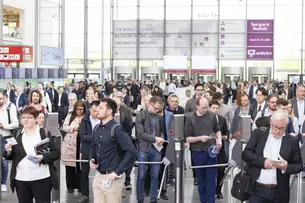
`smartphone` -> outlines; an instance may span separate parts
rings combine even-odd
[[[276,161],[271,161],[274,163],[279,164],[283,161],[278,160]]]

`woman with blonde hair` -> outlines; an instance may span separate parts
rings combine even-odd
[[[291,118],[292,120],[295,133],[295,135],[298,135],[299,133],[298,134],[299,130],[299,123],[298,119],[294,114],[294,109],[293,105],[289,99],[288,110],[288,114]]]
[[[243,83],[240,83],[239,82],[237,91],[236,96],[236,104],[239,106],[241,106],[241,97],[245,94],[244,85]]]

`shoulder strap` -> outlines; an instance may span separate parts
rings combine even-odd
[[[117,123],[113,125],[111,129],[110,134],[113,139],[115,139],[115,133],[114,133],[116,128],[119,126],[121,126],[121,125]]]
[[[146,115],[144,111],[146,110],[143,109],[140,111],[142,119],[142,123],[144,123],[146,118]]]
[[[95,132],[100,125],[96,125],[92,131],[92,136],[93,136]]]
[[[6,109],[8,117],[8,124],[11,124],[11,119],[10,112],[11,104],[13,103],[10,102]]]
[[[19,128],[21,129],[18,129],[16,133],[15,138],[17,140],[19,136],[20,136],[23,129],[24,128]]]
[[[40,132],[41,140],[45,139],[45,138],[49,137],[49,131],[48,130],[44,128],[40,128]]]

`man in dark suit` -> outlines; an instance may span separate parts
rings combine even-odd
[[[52,112],[54,112],[58,109],[58,105],[59,99],[57,90],[51,85],[52,84],[48,82],[46,85],[46,92],[48,93],[52,106]]]
[[[63,87],[59,87],[58,90],[58,97],[57,110],[59,114],[59,124],[62,125],[63,121],[67,115],[68,113],[69,104],[68,95],[64,92],[64,88]]]
[[[260,128],[254,130],[246,147],[242,154],[242,159],[249,165],[251,177],[251,183],[247,189],[245,190],[251,194],[249,201],[249,203],[287,203],[289,202],[290,188],[289,189],[290,181],[290,174],[296,174],[302,171],[303,167],[299,144],[297,139],[289,134],[285,133],[288,121],[288,114],[280,110],[273,113],[270,120],[270,128],[264,130]]]
[[[16,89],[17,92],[16,107],[19,113],[20,112],[21,112],[22,109],[27,105],[28,105],[28,95],[24,93],[23,94],[23,90],[22,87],[17,87],[17,91]]]
[[[9,81],[6,85],[6,89],[7,88],[4,92],[5,93],[8,95],[9,101],[10,102],[14,103],[15,105],[16,101],[16,96],[15,92],[12,88],[11,82],[10,84]]]
[[[245,95],[247,94],[241,96],[241,106],[237,107],[234,113],[233,119],[232,120],[230,133],[233,135],[234,134],[239,130],[239,125],[241,116],[248,115],[250,114],[250,99],[249,95]]]
[[[267,102],[265,101],[268,95],[268,92],[263,88],[258,88],[255,93],[256,94],[255,101],[251,102],[250,111],[249,109],[252,121],[254,121],[258,112],[262,111],[262,110],[267,108]],[[252,97],[249,94],[250,98],[250,102]]]
[[[209,102],[210,111],[211,111],[216,114],[222,137],[222,146],[219,153],[217,157],[217,162],[218,164],[222,164],[227,163],[228,160],[227,160],[224,147],[224,142],[227,142],[229,138],[229,132],[226,119],[225,117],[218,115],[220,106],[220,104],[217,100],[213,100]],[[222,184],[220,184],[220,181],[223,179],[224,175],[225,168],[223,167],[219,167],[221,168],[218,168],[217,178],[216,193],[218,199],[223,199],[223,196],[221,191],[222,189]]]
[[[288,81],[284,81],[283,84],[283,88],[281,88],[285,91],[286,95],[286,98],[287,100],[293,98],[294,97],[294,93],[290,87],[289,88],[289,84]]]
[[[24,84],[24,93],[28,95],[29,95],[31,90],[29,86],[30,86],[30,84],[27,80]]]
[[[249,93],[251,105],[255,100],[256,98],[256,92],[259,87],[258,85],[258,81],[257,80],[253,80],[253,82],[251,86],[250,85]]]
[[[291,101],[292,104],[294,108],[294,114],[296,118],[297,116],[299,123],[299,129],[301,129],[301,127],[304,121],[305,117],[305,103],[304,99],[305,93],[305,87],[302,85],[298,85],[296,89],[296,97],[292,98]],[[301,135],[296,134],[299,136]]]

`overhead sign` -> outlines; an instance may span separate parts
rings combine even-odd
[[[64,64],[64,49],[62,48],[51,47],[45,46],[41,46],[41,64],[44,65],[50,65],[63,66]]]
[[[221,33],[245,33],[246,31],[246,22],[243,20],[221,20],[219,24],[220,24],[219,31]]]
[[[29,46],[17,46],[11,45],[3,46],[4,45],[0,46],[0,62],[4,62],[9,63],[14,62],[18,63],[23,62],[32,62],[33,60],[33,47]]]
[[[243,47],[239,47],[241,48],[220,48],[219,55],[219,60],[238,59],[236,60],[244,59],[245,57],[245,48]]]
[[[218,33],[218,20],[193,20],[193,33]]]
[[[219,37],[219,46],[222,47],[244,47],[245,45],[245,35],[243,34],[220,34]]]
[[[176,55],[178,56],[170,55],[164,55],[164,69],[167,70],[167,69],[174,70],[187,70],[188,67],[187,56],[182,56]]]
[[[218,43],[217,45],[217,34],[193,34],[193,38],[192,38],[193,40],[192,47],[217,47]]]
[[[273,20],[248,20],[247,23],[247,32],[250,33],[273,33]]]
[[[265,60],[272,60],[273,58],[273,47],[247,47],[247,59],[254,60],[252,59],[258,60],[256,59]]]
[[[247,59],[254,60],[273,60],[273,47],[274,43],[273,24],[273,20],[248,20],[247,23]]]
[[[192,58],[192,70],[216,70],[216,56],[214,55],[207,55],[197,56],[193,55]]]

